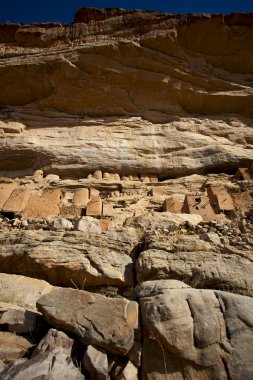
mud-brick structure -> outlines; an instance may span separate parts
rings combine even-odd
[[[224,186],[220,185],[212,185],[214,186],[209,186],[207,189],[207,193],[209,197],[210,201],[210,203],[216,214],[222,213],[226,213],[234,210],[235,208],[234,203],[232,198]]]
[[[204,221],[208,221],[216,219],[215,218],[215,213],[210,203],[210,200],[208,196],[202,195],[192,196],[194,195],[186,195],[182,210],[183,213],[193,214],[197,214],[201,216],[202,217]]]

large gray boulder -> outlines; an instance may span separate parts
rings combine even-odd
[[[140,302],[142,321],[144,328],[144,340],[142,370],[142,378],[147,379],[175,379],[194,379],[236,380],[240,379],[249,380],[253,379],[253,298],[242,296],[219,291],[192,289],[180,281],[163,280],[145,282],[136,287]]]

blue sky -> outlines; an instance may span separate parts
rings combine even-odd
[[[65,23],[70,23],[72,22],[75,11],[81,7],[89,6],[100,7],[119,7],[131,9],[155,9],[167,11],[173,13],[226,13],[237,12],[253,12],[253,0],[173,0],[169,1],[151,0],[143,1],[135,0],[106,0],[97,1],[95,0],[88,1],[82,0],[0,0],[2,4],[0,6],[0,23],[7,22],[42,22],[57,21]]]

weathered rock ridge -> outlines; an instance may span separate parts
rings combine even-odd
[[[253,159],[252,146],[253,139],[252,130],[253,100],[252,82],[253,52],[252,46],[253,30],[252,14],[212,15],[194,15],[184,16],[148,11],[127,11],[120,9],[85,9],[78,11],[71,26],[57,24],[1,25],[0,54],[0,102],[1,106],[0,141],[0,174],[13,176],[29,173],[38,168],[67,177],[83,177],[97,168],[122,174],[157,174],[163,179],[197,172],[233,170],[238,165],[246,165]]]

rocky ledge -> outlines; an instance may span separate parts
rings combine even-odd
[[[253,14],[209,15],[177,15],[153,11],[83,8],[77,12],[71,25],[57,23],[0,25],[0,185],[0,380],[71,379],[104,380],[253,380],[253,329],[253,138],[252,127],[253,105],[253,48]]]

